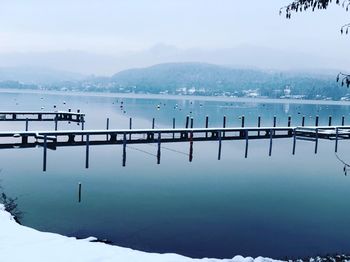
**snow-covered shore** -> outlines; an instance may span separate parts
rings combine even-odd
[[[41,261],[48,262],[63,262],[61,261],[70,262],[103,262],[111,261],[144,262],[188,262],[192,261],[211,262],[268,262],[277,261],[271,259],[259,257],[255,259],[249,257],[245,258],[237,256],[232,259],[193,259],[175,254],[156,254],[143,252],[121,247],[109,245],[103,243],[89,242],[95,238],[90,238],[83,240],[78,240],[75,238],[63,236],[58,234],[42,232],[18,224],[9,213],[4,210],[4,206],[0,203],[0,261],[8,262],[12,261],[41,262]]]

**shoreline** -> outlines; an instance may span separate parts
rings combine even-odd
[[[139,99],[153,99],[176,100],[196,101],[219,102],[228,102],[249,103],[253,103],[284,104],[292,104],[315,105],[331,105],[346,106],[350,106],[350,101],[319,100],[287,99],[259,98],[232,97],[216,96],[202,96],[180,95],[151,94],[122,93],[109,93],[74,91],[57,91],[47,90],[25,89],[18,89],[0,88],[0,93],[27,94],[42,94],[46,95],[75,96],[99,97],[114,98]]]

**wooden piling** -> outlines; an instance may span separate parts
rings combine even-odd
[[[56,113],[55,120],[55,131],[59,130],[58,129],[58,116]]]
[[[332,124],[332,116],[329,116],[329,119],[328,126],[331,126]]]
[[[43,150],[43,172],[46,172],[47,162],[47,135],[44,135]]]
[[[303,114],[302,119],[302,127],[306,126],[305,125],[305,116]]]
[[[273,127],[276,127],[276,124],[277,120],[275,115],[273,118]]]
[[[190,123],[190,128],[193,129],[194,125],[194,120],[191,116]]]
[[[245,130],[245,142],[246,140],[245,149],[245,158],[247,158],[248,154],[248,130]]]
[[[158,166],[160,164],[161,152],[161,132],[159,132],[158,135],[158,141],[157,145],[158,143],[157,158],[157,162]]]
[[[209,126],[209,118],[210,117],[206,116],[205,123],[205,128],[208,128]],[[206,132],[206,138],[208,138],[208,132]]]
[[[123,136],[123,155],[122,166],[125,167],[126,165],[126,133],[124,133]]]
[[[176,120],[177,119],[173,118],[173,129],[177,128],[176,127]],[[175,133],[172,134],[174,140],[175,137]]]
[[[226,116],[223,116],[223,128],[226,128]],[[226,133],[225,135],[225,130],[223,133],[223,137],[225,137]]]
[[[293,147],[292,154],[295,155],[296,145],[296,130],[294,127],[293,132]]]
[[[317,127],[319,124],[319,117],[317,114],[315,121],[315,126]]]
[[[314,151],[316,155],[318,151],[318,128],[316,128],[315,131],[315,151]]]
[[[82,185],[79,181],[78,186],[78,202],[81,203],[81,197]]]
[[[29,122],[28,118],[26,118],[25,129],[25,131],[28,131],[29,126]]]
[[[152,118],[152,129],[156,128],[155,127],[155,118]]]
[[[221,131],[219,131],[218,134],[219,145],[218,152],[218,160],[221,160],[221,153],[222,144],[222,140],[221,136],[222,138]]]
[[[241,118],[241,127],[243,128],[245,125],[245,118],[244,114]]]
[[[110,119],[108,117],[106,120],[106,130],[109,130],[109,123]],[[107,133],[106,138],[107,141],[109,137]]]
[[[338,151],[338,146],[339,132],[339,128],[336,128],[336,132],[335,147],[335,153],[339,152]]]
[[[188,128],[189,126],[189,116],[186,116],[186,119],[185,128]]]
[[[262,127],[261,126],[261,116],[258,116],[258,128]],[[260,136],[260,131],[258,131],[258,136]]]
[[[129,129],[132,130],[132,119],[130,116],[129,121]],[[131,140],[131,132],[129,135],[129,140]]]
[[[288,116],[288,127],[292,126],[291,125],[291,116]]]
[[[189,162],[192,162],[193,158],[193,131],[191,131],[190,134],[190,143],[189,158]]]
[[[88,134],[86,134],[86,155],[85,168],[88,169],[89,167],[89,145],[90,135]]]
[[[341,125],[344,126],[345,124],[345,116],[342,116],[342,118]]]
[[[272,154],[272,141],[273,135],[273,131],[271,128],[270,133],[270,139],[269,152],[269,156],[273,155]]]

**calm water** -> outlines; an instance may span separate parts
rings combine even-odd
[[[156,164],[156,147],[152,145],[134,145],[127,149],[127,167],[122,167],[122,146],[99,146],[91,148],[90,170],[84,169],[85,147],[63,148],[48,152],[48,172],[42,173],[42,148],[0,150],[1,183],[8,195],[18,198],[19,207],[24,213],[23,224],[41,230],[82,237],[94,236],[107,239],[118,245],[151,252],[173,252],[193,257],[207,257],[230,258],[237,254],[253,256],[263,255],[275,258],[298,257],[340,252],[350,253],[350,177],[344,176],[341,165],[335,157],[333,142],[320,141],[318,155],[313,155],[314,143],[297,141],[297,155],[291,156],[292,139],[274,140],[272,157],[268,156],[268,141],[252,141],[249,146],[249,158],[244,160],[244,141],[228,141],[223,143],[222,161],[217,161],[218,142],[202,142],[194,144],[194,158],[192,163],[188,163],[189,144],[163,144],[161,165]],[[307,115],[306,124],[314,123],[316,114],[321,116],[321,123],[328,123],[328,116],[333,115],[335,123],[339,123],[342,115],[346,116],[350,124],[349,106],[282,104],[266,104],[246,103],[145,99],[132,99],[24,94],[4,94],[0,95],[2,110],[39,110],[43,105],[47,111],[53,109],[54,103],[61,110],[80,109],[87,114],[86,129],[105,128],[107,116],[111,119],[110,128],[128,128],[129,117],[133,117],[134,128],[151,127],[151,118],[156,117],[156,127],[172,126],[172,118],[176,117],[178,126],[184,125],[186,115],[191,114],[195,120],[195,127],[203,127],[205,116],[209,114],[211,126],[221,126],[223,114],[227,116],[227,126],[240,126],[240,115],[246,115],[246,125],[256,125],[257,116],[262,115],[263,125],[271,126],[273,115],[277,115],[279,125],[286,125],[288,115],[292,116],[294,122],[300,123],[302,114]],[[350,143],[342,140],[339,146],[339,156],[349,161]],[[0,123],[0,130],[13,129],[24,130],[24,123]],[[54,123],[30,123],[30,129],[53,129]],[[82,203],[77,203],[77,186],[80,181],[83,188]],[[75,124],[60,123],[59,129],[70,129],[81,128]],[[119,108],[122,100],[125,108]]]

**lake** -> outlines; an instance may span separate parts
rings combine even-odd
[[[217,160],[218,142],[195,142],[193,163],[188,162],[189,143],[163,144],[161,164],[157,166],[155,145],[133,145],[127,148],[127,166],[122,168],[122,149],[121,145],[95,146],[90,148],[90,169],[85,169],[85,147],[59,148],[55,151],[48,150],[47,172],[42,172],[42,148],[0,150],[0,174],[1,184],[7,194],[18,199],[19,209],[24,212],[22,224],[41,230],[55,232],[70,236],[84,237],[93,236],[111,241],[117,245],[150,252],[165,253],[177,253],[192,257],[231,258],[235,255],[252,256],[264,256],[281,259],[350,252],[350,177],[344,176],[343,167],[334,154],[334,142],[320,140],[318,154],[314,155],[314,143],[305,141],[297,141],[296,155],[292,156],[292,139],[274,140],[272,156],[268,156],[268,140],[250,141],[248,159],[244,158],[245,141],[224,141],[222,145],[222,160]],[[110,128],[128,128],[129,116],[133,118],[133,128],[151,128],[153,116],[157,127],[172,127],[172,118],[176,117],[177,127],[184,127],[186,114],[194,117],[194,127],[204,127],[205,115],[209,116],[210,127],[222,126],[223,116],[227,116],[227,126],[241,126],[240,116],[245,114],[246,126],[257,126],[257,116],[262,116],[262,125],[271,126],[275,114],[278,126],[287,125],[288,115],[292,116],[292,125],[301,125],[302,114],[306,116],[306,124],[314,124],[316,115],[320,115],[320,124],[328,124],[328,116],[333,115],[333,124],[339,124],[344,114],[346,124],[350,124],[349,105],[281,103],[258,102],[254,99],[243,102],[185,99],[115,97],[101,96],[1,93],[1,110],[53,110],[55,104],[58,110],[79,109],[86,114],[85,129],[101,129],[106,127],[106,117],[110,118]],[[0,122],[0,130],[24,130],[25,122]],[[349,141],[340,141],[338,156],[350,162]],[[32,123],[28,124],[30,130],[54,129],[54,123]],[[61,122],[58,130],[82,128],[75,123],[70,124]],[[78,182],[82,182],[82,202],[78,203],[77,194]]]

